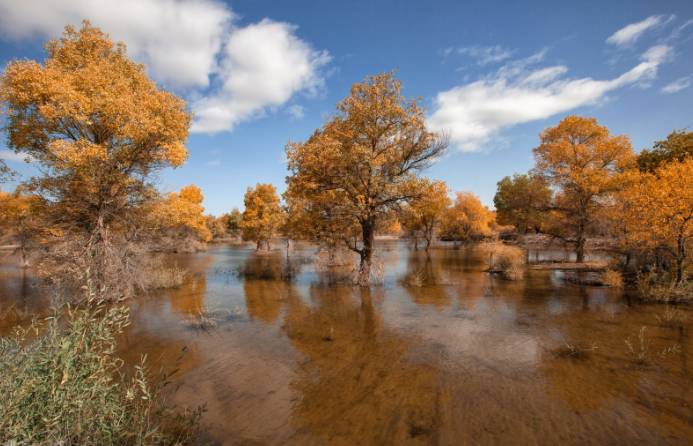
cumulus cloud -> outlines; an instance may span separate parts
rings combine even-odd
[[[224,36],[234,15],[223,3],[211,0],[120,0],[116,2],[108,0],[67,0],[55,1],[33,0],[0,0],[0,33],[5,37],[19,39],[38,34],[44,37],[58,37],[66,24],[78,25],[83,19],[87,19],[107,32],[116,40],[127,42],[129,54],[147,65],[153,77],[176,86],[208,86],[210,72],[215,68],[216,54],[220,51]]]
[[[289,24],[265,19],[260,22],[234,31],[230,35],[225,47],[225,55],[218,75],[223,85],[213,94],[194,102],[192,107],[195,115],[192,131],[212,133],[232,129],[237,123],[262,113],[268,109],[282,105],[298,92],[315,93],[323,84],[323,79],[320,74],[320,69],[332,59],[326,51],[316,51],[306,42],[295,36],[296,27]]]
[[[191,131],[212,133],[231,130],[238,123],[282,106],[296,93],[303,92],[310,94],[321,88],[324,83],[320,69],[330,61],[328,52],[314,50],[311,45],[298,37],[295,26],[267,19],[242,27],[234,22],[235,14],[227,5],[218,0],[73,0],[52,1],[33,0],[0,0],[0,37],[18,39],[35,36],[58,37],[66,24],[78,25],[84,18],[101,28],[115,40],[124,41],[133,58],[147,65],[150,75],[193,98],[192,107],[195,117]],[[287,111],[293,118],[302,113],[303,109],[296,105]]]
[[[675,17],[672,15],[668,16],[662,15],[652,15],[643,20],[642,21],[630,24],[620,29],[610,36],[606,41],[608,43],[617,46],[626,46],[632,44],[647,31],[660,25],[667,23]]]
[[[661,89],[662,93],[672,94],[683,90],[687,88],[691,85],[691,76],[686,76],[688,77],[683,77],[676,80],[668,84]]]
[[[539,120],[586,105],[596,103],[609,92],[624,86],[647,81],[656,77],[659,65],[671,58],[672,49],[664,44],[649,48],[641,57],[640,63],[616,78],[605,80],[596,80],[589,77],[574,79],[566,78],[567,67],[560,65],[538,68],[534,66],[544,60],[545,50],[529,57],[506,64],[489,77],[438,93],[435,99],[433,111],[426,123],[433,129],[447,133],[452,143],[463,151],[478,151],[488,139],[501,130],[519,124]]]

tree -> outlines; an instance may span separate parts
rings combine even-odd
[[[498,188],[494,198],[494,204],[496,209],[498,223],[502,225],[513,225],[521,234],[532,230],[539,232],[543,225],[545,217],[545,212],[551,207],[552,193],[546,182],[538,176],[516,174],[511,177],[507,176],[497,183]]]
[[[450,240],[461,241],[467,241],[482,238],[490,234],[490,227],[493,222],[493,213],[484,206],[476,195],[470,192],[457,192],[453,206],[446,209],[443,219],[441,232],[443,237]]]
[[[637,164],[641,171],[653,173],[658,168],[662,165],[669,162],[681,162],[688,158],[693,157],[693,132],[674,131],[668,135],[666,140],[658,141],[655,143],[653,149],[641,151],[637,158]]]
[[[28,257],[29,251],[34,243],[47,236],[59,234],[52,231],[45,219],[45,203],[36,195],[28,194],[19,187],[14,193],[0,192],[0,225],[3,229],[3,233],[13,239],[18,245],[17,249],[21,256],[21,263],[23,267],[29,266]]]
[[[212,235],[208,227],[202,204],[204,198],[201,189],[195,185],[189,185],[182,188],[179,193],[173,192],[169,193],[155,208],[153,213],[155,217],[156,225],[160,228],[184,233],[193,234],[200,239],[204,241],[209,241]]]
[[[242,236],[244,240],[255,241],[257,251],[264,244],[268,251],[270,248],[270,241],[274,237],[281,226],[284,219],[279,197],[274,186],[270,184],[262,184],[258,183],[254,188],[248,188],[244,198],[245,209],[242,215],[241,226]]]
[[[428,252],[435,233],[439,229],[443,216],[451,202],[446,184],[441,181],[436,181],[432,182],[425,180],[421,182],[421,190],[418,197],[412,200],[403,213],[402,222],[407,233],[415,239],[415,247],[417,246],[418,238],[421,237],[426,241],[425,250]]]
[[[634,163],[634,157],[630,142],[626,136],[612,136],[606,127],[598,125],[596,119],[576,116],[568,116],[555,127],[548,128],[542,132],[540,145],[533,150],[536,163],[536,173],[557,189],[552,211],[549,215],[552,233],[575,245],[577,262],[583,262],[587,234],[600,210],[622,186],[623,178],[620,174]]]
[[[226,230],[228,234],[232,237],[239,237],[241,230],[241,226],[242,214],[237,208],[233,208],[231,212],[227,214],[226,223]]]
[[[8,146],[16,152],[32,157],[40,165],[42,175],[31,180],[30,185],[47,201],[58,224],[64,229],[86,237],[84,257],[95,259],[91,274],[99,274],[99,264],[111,241],[109,234],[137,221],[129,215],[154,196],[148,181],[154,171],[169,166],[178,167],[187,159],[185,143],[191,118],[182,99],[160,89],[147,76],[144,66],[130,60],[122,43],[114,45],[107,35],[85,21],[79,30],[68,26],[61,39],[49,41],[46,47],[49,56],[43,64],[29,60],[16,60],[9,63],[0,81],[0,97],[7,116]]]
[[[287,147],[287,156],[290,175],[287,179],[289,195],[303,199],[316,218],[315,224],[325,225],[325,219],[348,228],[359,227],[359,238],[352,238],[347,232],[340,240],[360,256],[359,283],[365,285],[369,282],[375,230],[379,220],[405,202],[418,196],[419,184],[416,173],[426,167],[443,152],[446,146],[445,141],[426,129],[424,114],[415,100],[406,101],[401,94],[401,85],[390,72],[369,77],[363,82],[352,85],[351,94],[337,105],[338,114],[319,129],[305,143],[290,143]]]
[[[630,245],[649,250],[664,249],[673,256],[674,276],[677,284],[684,280],[686,262],[690,261],[691,244],[693,243],[693,174],[693,158],[688,158],[681,162],[665,163],[653,173],[646,172],[635,175],[634,179],[620,194],[619,216],[625,227],[624,233]]]

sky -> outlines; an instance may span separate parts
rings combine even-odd
[[[505,176],[528,171],[533,166],[532,149],[537,146],[540,132],[570,114],[594,116],[614,134],[628,134],[636,151],[649,147],[675,129],[693,129],[693,0],[631,1],[624,0],[567,2],[543,1],[409,1],[239,0],[226,2],[219,0],[0,0],[0,67],[17,58],[43,60],[45,39],[59,36],[65,26],[87,19],[117,40],[124,41],[132,58],[146,64],[149,75],[162,87],[186,99],[194,117],[188,142],[189,160],[182,168],[163,170],[155,181],[164,193],[194,182],[204,190],[206,211],[217,215],[242,206],[246,187],[270,182],[283,192],[287,173],[283,147],[290,141],[303,141],[335,112],[335,104],[348,94],[350,86],[370,75],[394,69],[407,97],[419,98],[431,129],[445,132],[451,140],[447,154],[423,174],[446,182],[453,191],[472,191],[491,207],[498,180]],[[37,171],[5,146],[5,134],[0,141],[0,156],[26,179]]]

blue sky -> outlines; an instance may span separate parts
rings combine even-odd
[[[245,188],[258,182],[271,182],[283,191],[286,172],[283,147],[290,140],[303,140],[334,111],[335,103],[346,95],[351,84],[370,74],[395,69],[407,96],[420,97],[432,128],[446,131],[452,139],[448,155],[424,174],[447,182],[452,189],[474,191],[490,206],[499,178],[532,168],[531,149],[537,145],[539,132],[569,114],[593,115],[615,133],[629,135],[636,150],[648,147],[674,129],[693,128],[693,1],[670,1],[497,2],[485,1],[284,1],[238,0],[233,2],[178,0],[66,0],[53,2],[0,0],[0,65],[14,58],[43,59],[42,42],[59,34],[63,26],[86,18],[128,45],[132,57],[147,64],[151,76],[163,86],[186,98],[196,118],[188,143],[191,158],[183,168],[161,172],[158,182],[162,191],[171,191],[193,182],[203,188],[207,210],[216,215],[242,205]],[[0,155],[25,176],[33,171],[2,146]]]

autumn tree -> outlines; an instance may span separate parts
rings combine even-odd
[[[653,173],[658,168],[662,165],[669,162],[680,162],[686,159],[693,157],[693,132],[675,131],[668,135],[666,139],[661,141],[657,141],[651,150],[642,150],[637,157],[637,164],[641,171]]]
[[[401,93],[401,85],[390,72],[369,77],[363,82],[353,85],[349,96],[337,104],[337,115],[328,121],[304,143],[290,143],[287,147],[287,156],[290,175],[287,179],[289,193],[295,197],[301,197],[314,212],[315,224],[331,226],[335,223],[346,228],[358,227],[359,232],[355,238],[348,233],[342,235],[341,241],[360,256],[359,283],[364,285],[369,282],[373,251],[374,234],[379,220],[397,208],[401,203],[416,198],[419,192],[417,172],[425,168],[442,153],[446,146],[445,141],[425,127],[425,115],[415,100],[405,100]]]
[[[516,174],[511,177],[507,176],[497,183],[497,191],[494,197],[494,203],[497,215],[497,222],[502,225],[512,225],[521,233],[525,233],[531,230],[538,232],[542,228],[546,213],[551,205],[552,193],[546,182],[541,177],[530,175],[520,175]]]
[[[533,150],[536,163],[535,173],[543,178],[556,189],[556,196],[549,217],[550,232],[575,245],[576,262],[584,262],[586,238],[589,230],[600,210],[622,186],[624,180],[620,174],[634,163],[634,156],[628,137],[611,135],[606,127],[600,126],[594,118],[568,116],[555,127],[548,128],[542,132],[540,145]]]
[[[624,233],[628,243],[640,250],[665,250],[673,259],[673,268],[675,283],[680,283],[685,279],[686,265],[691,259],[691,252],[693,241],[693,158],[689,157],[683,161],[666,163],[652,173],[648,172],[636,174],[619,196],[618,217],[625,227]]]
[[[177,231],[183,234],[193,235],[206,242],[210,240],[212,235],[207,224],[207,220],[204,214],[204,208],[202,204],[204,198],[201,189],[195,185],[189,185],[184,187],[178,192],[172,192],[166,195],[164,199],[154,207],[152,214],[155,227],[166,230],[173,231]]]
[[[11,193],[0,192],[0,225],[3,235],[13,240],[17,245],[17,250],[20,254],[22,267],[29,266],[28,256],[30,250],[34,244],[52,235],[59,235],[58,231],[53,231],[46,221],[46,215],[45,204],[41,198],[35,195],[27,193],[19,187],[15,192]]]
[[[67,231],[86,237],[83,256],[95,260],[90,274],[100,275],[102,260],[112,240],[111,235],[138,220],[131,218],[131,212],[153,196],[149,180],[153,172],[167,166],[178,167],[187,159],[185,144],[191,119],[183,100],[159,88],[148,77],[144,66],[130,60],[122,43],[115,44],[99,29],[85,22],[79,30],[68,26],[60,39],[49,41],[46,46],[48,57],[43,63],[30,60],[16,60],[9,63],[0,81],[0,98],[5,109],[8,146],[18,153],[32,157],[40,166],[41,175],[31,180],[30,186],[47,201],[58,224]]]
[[[425,241],[425,250],[428,252],[434,236],[440,225],[447,208],[451,203],[446,184],[441,181],[436,181],[432,182],[425,180],[421,182],[419,195],[409,203],[402,213],[401,221],[405,230],[409,236],[415,239],[415,249],[418,244],[418,238],[423,238]]]
[[[280,199],[274,186],[270,184],[262,184],[258,183],[254,188],[248,188],[245,195],[244,200],[245,209],[242,215],[241,224],[241,229],[243,240],[252,241],[256,243],[256,249],[259,250],[263,244],[269,251],[271,240],[277,233],[283,222],[283,211],[280,203]]]
[[[458,192],[452,205],[445,212],[443,216],[442,223],[441,234],[445,239],[459,241],[466,241],[480,239],[491,234],[491,229],[494,219],[493,213],[485,206],[481,202],[479,198],[474,194],[470,192]]]
[[[239,237],[241,232],[241,228],[242,214],[237,208],[233,208],[231,212],[226,215],[226,230],[228,234],[232,237]]]

